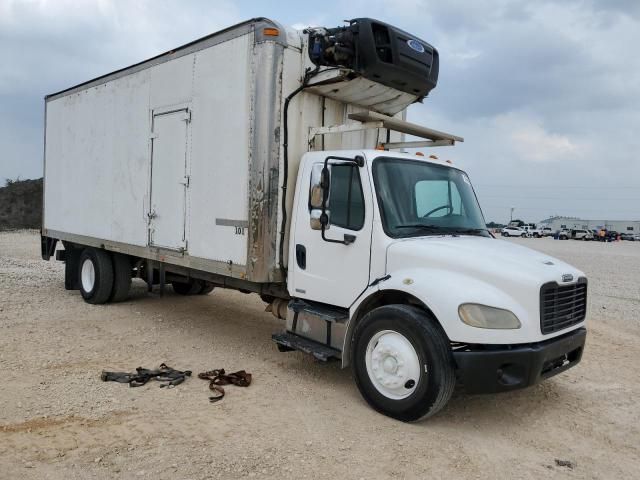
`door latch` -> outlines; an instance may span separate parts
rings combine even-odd
[[[157,212],[156,214],[155,210],[153,210],[148,213],[147,212],[147,216],[149,220],[150,221],[155,218],[157,217]]]

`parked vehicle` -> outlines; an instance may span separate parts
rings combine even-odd
[[[501,230],[501,236],[508,237],[512,236],[525,238],[527,237],[531,237],[531,233],[526,230],[522,227],[506,227]]]
[[[578,229],[572,229],[570,233],[571,238],[575,240],[585,240],[583,241],[593,240],[593,235],[590,230]]]
[[[553,236],[553,230],[549,227],[544,227],[540,229],[541,236],[545,237],[552,236]]]
[[[543,236],[540,228],[539,230],[535,224],[526,224],[523,228],[529,235],[535,238],[540,238]]]
[[[606,240],[610,242],[617,241],[620,234],[616,231],[607,231],[606,234]]]
[[[640,234],[628,233],[621,233],[620,236],[621,240],[632,241],[640,241]]]
[[[556,232],[554,236],[555,239],[564,240],[568,240],[571,236],[571,234],[569,230],[565,229],[561,229]]]
[[[467,173],[453,164],[394,150],[417,146],[452,145],[463,138],[404,121],[406,106],[423,99],[436,85],[439,61],[437,49],[413,35],[373,19],[357,19],[342,27],[289,31],[276,22],[262,18],[245,22],[137,64],[46,97],[42,257],[65,261],[65,288],[78,291],[90,305],[127,299],[133,276],[163,291],[168,283],[178,295],[207,294],[215,287],[258,293],[275,316],[284,320],[284,330],[272,336],[281,351],[302,350],[321,360],[337,359],[352,369],[358,389],[373,409],[406,422],[434,414],[446,404],[459,380],[468,392],[508,391],[532,385],[580,362],[586,335],[587,280],[583,272],[559,260],[490,236]],[[405,133],[421,138],[417,143],[404,141]],[[55,251],[59,240],[65,249]]]

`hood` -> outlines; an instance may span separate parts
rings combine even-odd
[[[484,281],[491,283],[507,281],[529,286],[539,286],[547,282],[571,283],[584,275],[581,271],[562,261],[541,252],[506,241],[492,238],[475,236],[431,236],[398,240],[391,244],[387,250],[387,269],[388,273],[396,269],[422,267],[432,269],[443,270],[480,278]]]

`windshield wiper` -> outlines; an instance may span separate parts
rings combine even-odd
[[[471,234],[484,233],[489,231],[485,228],[458,228],[452,227],[451,230],[452,231],[458,234]]]
[[[403,224],[405,225],[400,225],[393,227],[398,229],[403,228],[409,228],[422,229],[432,231],[442,231],[443,229],[441,226],[429,224]]]

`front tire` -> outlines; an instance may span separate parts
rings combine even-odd
[[[87,303],[94,304],[102,304],[109,301],[113,288],[114,280],[113,263],[110,255],[106,251],[93,248],[87,248],[80,254],[78,275],[80,291],[83,298]]]
[[[390,305],[374,309],[363,318],[354,331],[352,369],[358,389],[372,408],[388,416],[404,421],[412,421],[433,415],[445,406],[452,394],[455,386],[455,371],[448,338],[434,319],[417,307],[406,305]]]
[[[509,237],[510,236],[508,232],[504,232],[503,231],[502,236],[507,237]]]

